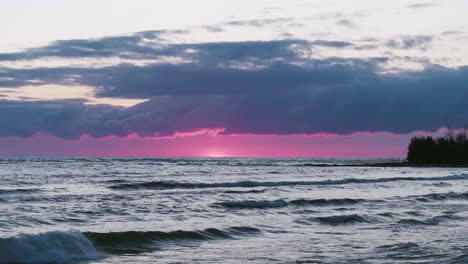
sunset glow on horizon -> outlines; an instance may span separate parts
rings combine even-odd
[[[279,158],[290,157],[334,158],[332,157],[349,158],[357,157],[366,158],[403,158],[406,154],[406,146],[411,137],[418,135],[441,135],[445,134],[445,128],[432,133],[422,131],[411,134],[393,134],[385,132],[376,133],[360,132],[349,135],[323,134],[297,135],[255,135],[251,134],[239,135],[222,135],[222,129],[204,129],[187,133],[177,133],[173,136],[167,137],[141,137],[137,135],[133,135],[123,138],[112,136],[101,138],[95,138],[85,135],[76,140],[65,140],[45,134],[38,134],[33,137],[25,139],[11,137],[0,139],[0,143],[3,147],[0,151],[0,156],[95,156],[150,157],[197,157],[218,158],[241,157],[275,157]]]
[[[468,50],[468,24],[466,17],[468,2],[464,0],[421,2],[410,0],[380,1],[306,0],[215,1],[211,0],[189,1],[177,0],[165,3],[157,1],[89,0],[60,2],[53,0],[9,0],[1,2],[0,23],[10,26],[0,29],[0,155],[170,156],[219,157],[251,156],[258,157],[404,157],[410,136],[440,131],[445,127],[462,128],[468,123]]]

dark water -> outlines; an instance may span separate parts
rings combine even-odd
[[[468,263],[468,168],[386,168],[364,167],[315,167],[302,165],[313,163],[352,163],[364,161],[284,159],[97,159],[30,158],[26,159],[0,159],[0,263],[282,263]]]

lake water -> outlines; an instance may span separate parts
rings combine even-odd
[[[0,162],[0,263],[268,263],[468,263],[468,168],[408,168],[304,166],[314,164],[349,164],[375,162],[379,160],[258,159],[151,159],[97,158],[2,158]]]

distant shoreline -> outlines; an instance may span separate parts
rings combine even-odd
[[[405,167],[412,168],[410,167],[423,168],[468,168],[468,164],[414,164],[406,162],[387,162],[383,163],[373,163],[351,164],[305,164],[302,166],[311,167]]]

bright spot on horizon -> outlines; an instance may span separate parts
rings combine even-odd
[[[210,149],[212,150],[208,150],[203,156],[205,156],[211,158],[218,158],[229,157],[231,156],[224,151],[219,149]]]

